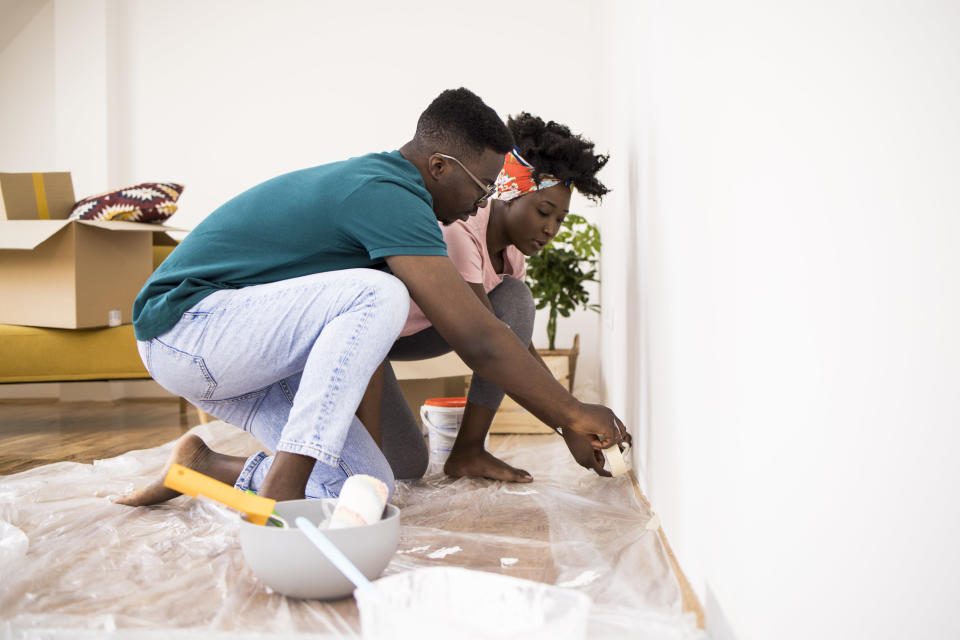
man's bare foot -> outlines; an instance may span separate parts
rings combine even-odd
[[[114,503],[132,506],[143,506],[157,504],[171,499],[181,494],[164,486],[163,481],[172,465],[177,463],[231,485],[236,481],[242,471],[246,458],[217,453],[206,446],[201,438],[193,434],[185,434],[176,443],[161,473],[160,478],[146,486],[114,499]]]
[[[529,483],[534,479],[527,471],[510,466],[481,447],[459,450],[455,446],[444,466],[444,472],[451,477],[479,477],[510,482]]]

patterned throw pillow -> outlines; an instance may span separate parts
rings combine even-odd
[[[117,220],[139,222],[161,222],[170,217],[177,209],[176,202],[184,189],[183,185],[172,183],[143,183],[134,186],[89,197],[76,202],[68,219],[97,220]]]

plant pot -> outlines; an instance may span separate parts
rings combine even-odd
[[[568,360],[567,377],[566,385],[571,393],[573,392],[577,359],[579,354],[579,334],[575,334],[573,341],[573,346],[569,349],[538,349],[538,352],[544,360],[548,362],[547,358],[564,357]],[[562,382],[564,380],[557,378]]]

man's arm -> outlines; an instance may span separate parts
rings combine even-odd
[[[613,475],[604,469],[605,458],[600,451],[591,447],[589,437],[569,429],[562,431],[562,436],[573,458],[582,466],[593,471],[601,476],[610,477]],[[493,308],[485,291],[482,284],[474,283],[467,283],[471,289],[482,303],[493,313]],[[549,368],[536,349],[531,341],[527,352],[545,369],[549,371]],[[487,420],[480,437],[481,441],[486,434],[493,419],[492,413]],[[465,426],[469,427],[467,411],[460,429],[462,434]],[[468,412],[471,407],[468,402]]]
[[[482,284],[469,282],[467,284],[477,297],[491,313],[495,313],[488,296]],[[549,370],[548,366],[542,358],[537,350],[532,343],[528,346],[528,351],[540,365]]]
[[[406,286],[411,296],[440,334],[472,369],[485,378],[495,383],[518,402],[547,424],[564,426],[582,434],[601,437],[606,443],[622,441],[625,428],[609,408],[578,402],[530,353],[509,328],[488,311],[462,278],[449,258],[441,256],[391,256],[386,259],[391,270]],[[600,440],[594,437],[592,443],[594,447],[602,446]]]

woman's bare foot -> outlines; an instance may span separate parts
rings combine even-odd
[[[444,467],[444,472],[451,477],[479,477],[510,482],[529,483],[534,479],[527,471],[510,466],[481,447],[459,449],[455,445]]]
[[[242,470],[247,458],[217,453],[206,446],[201,438],[193,434],[185,434],[176,443],[162,471],[159,479],[146,486],[114,499],[114,503],[132,506],[142,506],[151,505],[166,501],[181,494],[164,486],[163,482],[172,464],[177,463],[231,485],[236,481]]]

